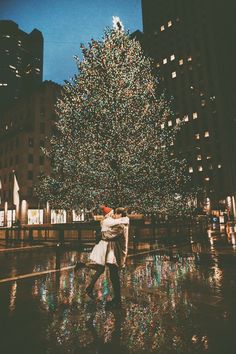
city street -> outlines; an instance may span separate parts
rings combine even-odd
[[[105,301],[111,298],[108,273],[101,277],[97,284],[95,291],[97,299],[95,303],[85,295],[85,288],[88,284],[91,274],[84,269],[74,275],[73,266],[74,262],[81,254],[77,251],[59,247],[40,247],[11,252],[5,251],[0,253],[1,272],[0,277],[0,319],[1,353],[6,354],[23,353],[48,354],[131,353],[151,353],[172,354],[195,353],[228,354],[233,353],[234,336],[236,321],[235,299],[236,293],[236,250],[234,245],[230,244],[224,236],[219,235],[212,240],[205,236],[204,242],[193,241],[181,245],[169,246],[164,249],[129,257],[127,268],[121,271],[123,310],[105,311]],[[86,259],[88,252],[82,252],[82,258]]]

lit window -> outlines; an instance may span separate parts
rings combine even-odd
[[[196,134],[195,135],[195,139],[198,140],[200,139],[200,134],[198,133]]]
[[[169,127],[172,126],[172,121],[170,121],[172,120],[168,121],[168,125]]]
[[[201,160],[202,159],[201,155],[197,155],[197,160]]]
[[[175,55],[173,53],[170,57],[170,59],[172,62],[175,58]]]
[[[180,124],[181,122],[180,118],[176,118],[176,124]]]
[[[163,59],[163,64],[166,64],[167,62],[167,58]]]
[[[209,133],[210,132],[206,131],[205,130],[204,137],[209,137]]]
[[[175,71],[173,72],[172,73],[172,78],[176,78],[177,75]]]
[[[161,129],[164,129],[164,123],[161,124]]]
[[[189,173],[193,173],[193,168],[191,167],[189,167]]]
[[[210,96],[210,100],[213,101],[214,101],[216,97],[214,96]]]
[[[188,115],[185,115],[184,117],[184,121],[187,122],[189,121],[189,119]]]
[[[16,67],[15,67],[11,65],[9,65],[9,67],[15,70],[16,70]]]
[[[201,101],[201,105],[203,108],[206,104],[206,100],[204,99],[202,100]]]
[[[183,59],[180,59],[179,61],[179,65],[183,65],[184,62]]]
[[[209,177],[205,177],[205,181],[209,181],[211,179]]]
[[[218,164],[218,165],[219,170],[222,166],[221,164]]]
[[[159,62],[158,64],[157,62],[156,67],[159,68],[160,66]]]
[[[190,55],[187,60],[189,61],[187,62],[191,62],[192,61],[192,57]]]
[[[198,166],[198,171],[203,171],[203,167],[202,166]]]
[[[21,75],[17,74],[16,73],[16,77],[21,78]]]
[[[161,26],[161,31],[164,31],[165,29],[164,25]]]
[[[40,72],[40,69],[39,68],[35,68],[36,71]]]
[[[171,27],[172,25],[172,21],[168,21],[168,27]]]
[[[198,116],[197,112],[194,112],[193,115],[193,119],[197,119],[198,117]]]
[[[207,160],[212,158],[210,157],[212,156],[207,156],[206,158]]]

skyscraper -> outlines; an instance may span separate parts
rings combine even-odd
[[[21,30],[15,22],[6,20],[2,20],[0,23],[0,110],[2,110],[11,102],[26,94],[37,87],[42,82],[43,74],[43,37],[41,32],[35,29],[29,34],[28,34]]]
[[[144,35],[143,42],[146,53],[153,58],[155,67],[159,76],[159,91],[166,89],[166,93],[169,97],[173,97],[173,108],[175,115],[170,120],[168,124],[170,128],[182,120],[186,121],[175,147],[176,153],[180,153],[187,158],[193,183],[202,186],[206,193],[205,197],[207,204],[213,208],[218,206],[219,202],[226,205],[235,217],[236,173],[236,107],[235,103],[236,91],[235,87],[236,77],[235,65],[236,59],[236,49],[234,28],[236,8],[235,0],[222,1],[204,0],[142,0],[142,4]]]

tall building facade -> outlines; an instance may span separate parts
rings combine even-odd
[[[30,33],[28,34],[21,30],[15,22],[6,20],[1,20],[0,23],[0,111],[4,110],[11,102],[26,94],[37,87],[42,82],[43,76],[43,37],[41,32],[35,29]]]
[[[174,115],[168,122],[170,128],[184,119],[185,123],[175,145],[175,151],[187,159],[193,184],[200,185],[205,192],[205,204],[208,209],[219,207],[219,204],[225,205],[235,217],[236,175],[236,107],[235,103],[236,93],[236,73],[235,69],[236,55],[236,49],[234,29],[234,16],[236,12],[236,5],[234,0],[223,1],[203,0],[142,0],[143,32],[142,44],[147,55],[153,58],[155,69],[158,75],[158,91],[166,90],[166,95],[172,100]]]
[[[34,196],[33,189],[36,184],[41,173],[50,174],[50,162],[43,156],[42,147],[47,147],[47,139],[54,130],[55,116],[55,112],[54,108],[56,100],[60,94],[61,90],[61,86],[51,81],[45,81],[35,90],[30,94],[21,98],[11,105],[11,107],[2,113],[0,123],[0,161],[1,201],[0,210],[1,216],[0,224],[10,224],[10,220],[6,220],[9,214],[8,219],[12,218],[11,214],[6,211],[15,209],[13,202],[13,171],[15,171],[20,190],[19,191],[20,201],[22,204],[20,209],[25,215],[21,215],[23,223],[28,223],[27,218],[28,210],[36,211],[42,208],[39,204],[37,198]]]

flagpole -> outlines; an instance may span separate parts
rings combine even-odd
[[[16,177],[15,170],[13,170],[13,180],[14,178],[13,187],[13,203],[16,207],[15,214],[15,220],[17,216],[17,218],[18,218],[20,199],[19,194],[19,190],[20,190],[18,182]]]

